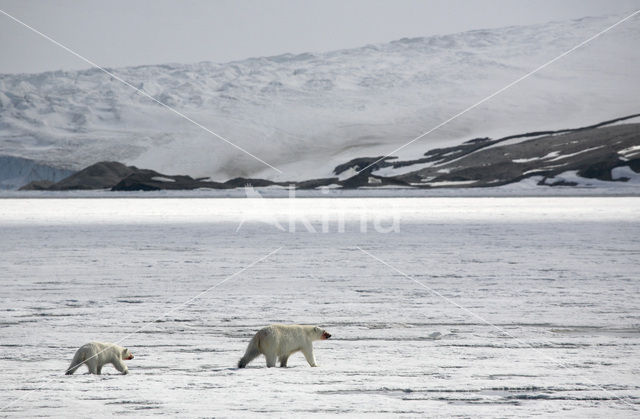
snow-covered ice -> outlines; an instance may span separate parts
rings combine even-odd
[[[297,199],[293,211],[285,198],[260,200],[195,198],[117,199],[1,199],[0,204],[0,404],[0,415],[31,417],[92,417],[109,415],[203,417],[308,416],[317,415],[513,417],[523,416],[636,417],[640,408],[640,310],[638,272],[640,256],[640,198],[618,197],[490,198]],[[267,369],[261,357],[244,370],[234,368],[253,332],[273,322],[319,324],[334,336],[313,345],[320,368],[309,368],[301,354],[293,355],[287,368]],[[63,375],[77,347],[91,340],[120,341],[134,352],[127,377],[106,366],[102,376]],[[307,233],[301,223],[294,234],[259,221],[271,217],[285,222],[292,212],[299,221],[306,216],[318,233]],[[400,231],[379,234],[370,222],[380,216],[385,226],[396,216]],[[324,210],[331,214],[328,233],[319,232]],[[182,307],[183,302],[237,273],[232,278]],[[345,218],[344,234],[336,226],[341,213]],[[249,265],[282,246],[279,251],[243,271]],[[396,271],[361,251],[359,247],[391,265]],[[361,233],[363,213],[370,228]]]

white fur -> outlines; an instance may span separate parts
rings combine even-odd
[[[91,342],[82,346],[77,350],[69,367],[66,371],[66,375],[72,375],[83,363],[87,366],[91,374],[101,374],[102,367],[106,364],[111,364],[119,371],[123,374],[128,374],[128,369],[123,360],[133,359],[133,356],[128,349],[111,343]]]
[[[281,367],[286,367],[289,356],[294,353],[301,350],[310,366],[316,367],[317,365],[313,352],[312,341],[328,339],[331,335],[323,329],[316,326],[298,325],[287,325],[275,324],[266,327],[257,332],[250,342],[244,355],[238,363],[238,368],[243,368],[250,362],[261,354],[265,355],[267,367],[275,367],[277,358]]]

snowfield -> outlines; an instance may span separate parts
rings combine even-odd
[[[0,74],[0,155],[28,158],[76,171],[102,160],[114,160],[168,174],[185,174],[222,181],[239,176],[286,180],[310,179],[331,176],[335,166],[356,157],[384,155],[388,153],[615,23],[621,17],[609,16],[408,39],[338,51],[254,58],[228,63],[169,64],[110,69],[117,76],[280,169],[281,175],[96,69],[28,74]],[[455,145],[475,137],[499,137],[521,132],[577,127],[638,112],[640,48],[640,27],[637,16],[398,153],[399,159],[415,159],[432,148]]]
[[[292,208],[285,199],[254,200],[197,198],[115,199],[2,199],[0,208],[0,415],[23,417],[151,416],[202,417],[308,416],[334,414],[357,416],[564,417],[637,417],[640,406],[640,312],[638,272],[640,256],[640,198],[547,198],[478,198],[298,199]],[[310,368],[301,354],[291,356],[288,369],[268,368],[260,357],[242,371],[235,367],[252,335],[263,326],[275,322],[315,324],[326,328],[333,338],[313,344],[319,368]],[[123,376],[106,366],[101,377],[84,374],[84,367],[71,377],[63,375],[77,347],[91,340],[121,341],[136,357],[127,363],[131,374]],[[306,232],[305,218],[318,233]],[[320,227],[328,210],[327,232]],[[338,230],[340,216],[345,220],[343,233]],[[376,232],[375,220],[386,232]],[[290,233],[290,219],[297,228]]]

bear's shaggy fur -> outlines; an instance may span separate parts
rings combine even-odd
[[[133,354],[126,348],[111,343],[91,342],[82,346],[77,350],[71,363],[65,374],[71,376],[83,363],[87,366],[91,374],[101,374],[102,367],[106,364],[111,364],[119,371],[123,374],[128,374],[128,369],[122,360],[130,360],[134,358]]]
[[[250,342],[244,356],[238,361],[238,368],[243,368],[250,362],[261,354],[265,355],[267,367],[275,367],[277,358],[281,367],[286,367],[289,356],[296,352],[301,351],[311,367],[316,367],[317,365],[313,352],[312,342],[318,340],[326,340],[332,336],[323,329],[317,326],[297,325],[287,325],[275,324],[266,327],[257,332]]]

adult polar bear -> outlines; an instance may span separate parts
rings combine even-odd
[[[250,362],[261,354],[265,355],[267,367],[275,367],[277,358],[281,367],[286,367],[289,356],[296,352],[301,351],[311,367],[316,367],[317,365],[313,352],[312,342],[318,340],[325,340],[331,337],[329,333],[317,326],[273,324],[262,329],[256,333],[250,342],[244,355],[238,363],[238,368],[243,368]]]
[[[128,369],[122,360],[130,360],[134,358],[133,354],[126,348],[111,343],[91,342],[80,347],[76,352],[70,366],[66,371],[66,375],[72,375],[82,364],[86,364],[91,374],[101,374],[102,367],[106,364],[111,364],[119,371],[123,374],[128,374]]]

